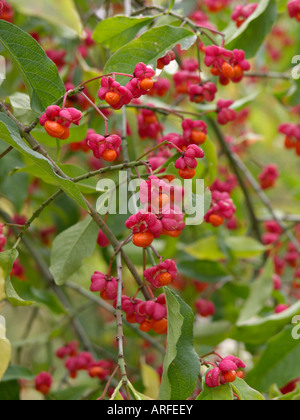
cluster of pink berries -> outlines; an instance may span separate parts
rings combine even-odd
[[[160,263],[156,266],[145,270],[144,275],[145,279],[150,283],[152,287],[156,289],[166,286],[170,284],[175,280],[177,273],[177,269],[175,261],[171,259],[169,259]]]
[[[91,285],[90,290],[93,292],[100,292],[100,296],[105,300],[114,300],[117,298],[118,284],[118,279],[115,277],[111,277],[102,273],[98,271],[97,271],[92,275],[91,280]]]
[[[297,155],[300,156],[300,124],[294,124],[290,123],[290,124],[286,123],[279,126],[279,132],[283,134],[285,134],[285,148],[288,149],[294,149]]]
[[[232,0],[205,0],[205,4],[210,12],[215,13],[227,8],[230,4]]]
[[[259,175],[259,179],[260,185],[263,190],[269,189],[274,187],[278,178],[279,178],[279,173],[277,165],[273,164],[268,164]]]
[[[234,104],[234,101],[230,100],[226,100],[220,99],[217,103],[217,120],[220,125],[225,125],[233,121],[237,118],[237,114],[235,110],[230,107]]]
[[[53,382],[52,375],[47,372],[41,372],[40,374],[36,376],[35,381],[35,389],[41,393],[46,396],[47,395],[50,393]]]
[[[7,242],[7,240],[4,234],[3,233],[3,228],[4,228],[3,224],[0,223],[0,252],[3,252],[4,250],[4,248]]]
[[[181,63],[180,70],[176,72],[173,76],[173,80],[177,94],[190,94],[190,90],[191,86],[198,86],[201,82],[201,77],[198,71],[198,61],[193,59],[186,59]]]
[[[82,113],[78,110],[74,108],[66,108],[62,109],[56,105],[52,105],[47,108],[45,113],[41,116],[40,121],[41,126],[44,126],[47,133],[52,137],[64,140],[68,139],[70,135],[69,129],[72,123],[78,126],[82,117]]]
[[[213,388],[218,387],[227,383],[231,383],[235,381],[237,377],[242,378],[244,377],[244,373],[239,369],[244,369],[246,366],[244,362],[240,359],[231,355],[226,357],[212,369],[208,371],[205,378],[205,382],[208,387]]]
[[[164,128],[163,126],[158,120],[155,114],[152,110],[148,109],[143,109],[138,115],[138,130],[141,140],[144,140],[148,138],[155,139],[157,139],[160,133]],[[150,106],[153,104],[149,104]]]
[[[288,2],[287,7],[289,15],[291,18],[295,18],[299,23],[300,21],[300,0],[292,0]]]
[[[280,239],[284,229],[275,221],[271,220],[264,223],[265,232],[262,237],[262,240],[265,245],[273,245],[273,251],[276,254],[273,256],[274,270],[273,280],[274,290],[281,290],[283,283],[282,278],[287,268],[294,270],[293,279],[291,283],[286,285],[289,289],[289,296],[299,300],[300,296],[299,290],[300,288],[300,276],[299,263],[300,255],[294,243],[290,242],[284,244]],[[275,313],[279,313],[288,308],[290,306],[282,303],[275,307]],[[295,225],[295,235],[300,244],[300,225]]]
[[[14,18],[14,11],[11,5],[6,2],[5,0],[1,0],[0,3],[0,19],[3,20],[7,21],[11,23],[13,22]]]
[[[134,74],[131,79],[126,86],[122,86],[112,77],[103,77],[101,80],[101,87],[99,90],[98,95],[100,100],[105,100],[114,110],[121,109],[125,105],[127,105],[134,99],[140,98],[142,95],[146,95],[153,87],[154,83],[152,79],[155,74],[154,70],[143,63],[140,63],[135,67]]]
[[[101,159],[101,158],[107,162],[112,162],[116,160],[120,152],[121,148],[121,143],[122,141],[120,136],[114,134],[107,136],[103,136],[96,133],[94,129],[89,129],[87,135],[85,139],[85,143],[88,148],[93,151],[93,154],[96,159]]]
[[[212,194],[212,202],[210,210],[206,213],[205,217],[205,221],[211,224],[216,227],[223,225],[225,220],[231,220],[236,212],[236,208],[230,196],[227,192],[221,192],[213,189]]]
[[[145,205],[145,210],[141,210],[136,214],[129,217],[125,224],[128,229],[132,230],[133,236],[132,242],[139,247],[146,248],[150,246],[155,238],[156,240],[162,235],[178,236],[185,227],[184,219],[184,215],[174,203],[172,200],[178,196],[177,192],[172,195],[172,187],[166,182],[154,176],[150,176],[148,180],[141,183],[140,188],[140,203]],[[179,197],[182,198],[182,189]]]
[[[242,5],[237,5],[234,9],[232,15],[232,20],[236,22],[236,26],[239,28],[255,11],[257,9],[258,5],[257,3],[248,3],[250,4]]]
[[[213,302],[206,299],[197,299],[195,303],[196,309],[198,314],[201,316],[205,318],[210,317],[214,315],[216,311],[216,308]]]
[[[159,335],[166,335],[168,327],[167,314],[165,294],[161,294],[154,300],[150,300],[146,302],[136,298],[130,298],[126,296],[122,296],[122,309],[126,314],[126,318],[129,323],[138,323],[140,326],[140,330],[144,332],[148,332],[152,330]]]
[[[164,57],[162,57],[157,60],[157,69],[162,70],[164,69],[164,67],[169,65],[170,63],[176,59],[176,56],[175,52],[171,50],[172,51],[167,51],[167,52]]]
[[[106,379],[109,375],[113,364],[109,361],[102,360],[96,361],[90,353],[85,351],[80,353],[78,350],[79,346],[78,342],[74,341],[69,343],[62,347],[57,350],[56,355],[59,359],[65,360],[65,367],[69,372],[71,378],[75,379],[80,371],[87,371],[91,378],[97,378],[102,381]]]
[[[215,45],[206,47],[205,52],[205,57],[204,61],[206,66],[211,68],[211,72],[214,76],[218,76],[222,85],[228,85],[231,81],[235,83],[239,83],[243,79],[245,71],[249,71],[251,66],[249,62],[245,58],[245,51],[236,49],[231,51],[224,48]]]

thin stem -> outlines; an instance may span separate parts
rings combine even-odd
[[[117,333],[117,339],[119,352],[118,357],[118,362],[121,374],[122,380],[123,385],[126,387],[128,383],[126,368],[126,364],[124,356],[124,339],[123,326],[122,303],[123,280],[122,273],[122,258],[120,252],[117,256],[117,264],[118,284],[117,303],[116,307]]]
[[[109,135],[108,134],[108,119],[95,104],[89,97],[82,92],[80,94],[87,100],[100,116],[104,119],[105,125],[105,136]]]
[[[65,286],[75,291],[86,298],[93,302],[97,305],[111,314],[115,314],[115,309],[109,304],[105,301],[78,285],[72,282],[68,281],[65,284]],[[151,344],[154,349],[158,350],[161,354],[165,354],[165,349],[150,335],[143,332],[135,325],[128,322],[125,318],[122,323],[133,331],[143,339]]]
[[[114,377],[119,369],[119,365],[118,365],[113,372],[108,381],[101,396],[96,400],[100,401],[98,400],[104,400],[105,398],[112,381]]]
[[[293,233],[289,231],[285,223],[277,215],[269,199],[266,195],[261,188],[259,184],[243,162],[239,158],[236,154],[232,154],[234,160],[236,164],[240,169],[243,173],[254,190],[257,194],[263,204],[267,209],[272,217],[273,220],[276,221],[283,230],[286,235],[296,248],[298,253],[300,253],[300,244],[293,234]]]
[[[214,120],[209,118],[209,121],[223,150],[228,159],[235,174],[238,180],[240,186],[242,190],[247,204],[247,208],[251,222],[253,230],[257,239],[261,242],[261,235],[259,222],[257,218],[250,194],[238,167],[234,158],[233,153],[225,139],[225,138],[218,125]]]
[[[12,150],[13,150],[13,147],[11,146],[9,146],[5,151],[0,154],[0,159],[1,159],[5,156]]]

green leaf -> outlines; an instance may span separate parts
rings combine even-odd
[[[175,0],[171,0],[170,3],[170,5],[168,11],[170,12],[173,8],[173,7],[175,4]]]
[[[166,25],[160,27],[154,28],[141,35],[138,39],[134,40],[125,46],[119,49],[108,61],[105,66],[104,73],[119,72],[129,74],[133,74],[135,67],[140,61],[147,65],[151,65],[156,68],[158,58],[163,57],[167,51],[179,44],[184,51],[188,49],[196,42],[196,36],[190,31],[183,28],[178,28]],[[126,82],[126,78],[119,78],[121,82]]]
[[[57,181],[50,175],[44,171],[34,165],[30,165],[15,171],[18,173],[25,173],[41,179],[46,183],[53,185],[57,185]],[[82,193],[92,194],[100,190],[97,187],[97,182],[94,178],[90,178],[82,181],[76,184]],[[81,167],[69,164],[64,165],[58,165],[68,177],[74,178],[86,174],[87,172],[81,168]]]
[[[71,31],[73,35],[83,37],[83,25],[81,21],[80,16],[76,8],[73,0],[45,0],[36,2],[35,0],[9,0],[19,12],[25,15],[34,16],[41,18],[60,28],[64,27]]]
[[[51,263],[50,270],[57,285],[63,285],[81,266],[84,259],[90,257],[94,252],[99,231],[94,221],[88,216],[87,218],[71,227],[60,234],[56,237],[53,243],[51,253]]]
[[[2,195],[11,201],[15,207],[17,212],[21,212],[24,206],[24,203],[28,196],[29,178],[26,174],[19,174],[15,173],[17,167],[22,167],[24,164],[22,157],[18,151],[13,150],[4,157],[6,158],[1,160],[0,169],[0,188]],[[8,148],[7,143],[0,142],[5,146],[3,150]]]
[[[0,356],[1,354],[0,361],[0,382],[8,366],[10,361],[11,355],[11,345],[9,341],[6,337],[5,317],[0,316]]]
[[[268,391],[272,384],[276,384],[280,389],[292,380],[297,379],[300,375],[300,340],[295,340],[292,335],[292,331],[293,327],[291,326],[282,331],[281,333],[276,336],[271,338],[259,360],[251,371],[247,374],[247,382],[255,388],[263,392]]]
[[[291,381],[298,378],[300,374],[299,362],[300,354],[300,340],[293,337],[293,327],[288,327],[276,336],[271,338],[258,362],[253,369],[248,373],[247,381],[261,391],[266,391],[274,384],[279,388],[281,388]]]
[[[276,0],[277,5],[278,13],[285,13],[287,9],[287,4],[289,0]]]
[[[18,256],[18,252],[15,248],[7,251],[0,253],[0,266],[4,270],[5,286],[5,292],[6,296],[10,303],[14,306],[30,306],[33,302],[23,300],[17,293],[14,288],[11,282],[10,275],[13,265]]]
[[[257,257],[264,253],[268,249],[259,242],[251,237],[242,236],[237,237],[230,237],[226,238],[226,243],[236,258],[245,259]]]
[[[196,400],[205,401],[232,401],[234,398],[232,387],[228,384],[222,385],[218,387],[212,388],[208,387],[205,383],[205,381],[203,381],[203,390],[200,394],[196,399]]]
[[[139,401],[148,400],[152,400],[152,398],[148,397],[149,396],[143,394],[136,390],[130,382],[128,382],[128,384],[129,388],[132,393],[133,396],[135,400]]]
[[[16,26],[0,19],[0,41],[11,55],[14,61],[18,67],[21,73],[31,98],[31,105],[33,110],[39,113],[43,112],[45,108],[53,103],[65,93],[65,87],[58,73],[56,65],[49,59],[44,51],[36,41],[28,34]]]
[[[32,111],[29,96],[26,94],[21,92],[17,92],[10,96],[9,95],[9,100],[10,104],[12,107],[14,116],[18,119],[18,121],[25,125],[29,124],[36,118],[36,114]]]
[[[205,177],[205,181],[206,185],[212,185],[214,182],[217,176],[218,172],[218,158],[217,149],[214,143],[208,138],[205,142],[201,147],[205,153],[205,158],[207,167]]]
[[[237,324],[247,321],[259,313],[261,309],[265,306],[266,302],[271,296],[273,289],[273,283],[272,276],[274,271],[273,260],[270,258],[267,263],[262,272],[258,277],[252,284],[250,288],[250,295],[241,311]]]
[[[6,382],[20,379],[24,379],[30,381],[34,379],[34,373],[30,370],[22,366],[10,365],[6,371],[2,379],[2,382]]]
[[[196,324],[194,333],[195,337],[195,343],[202,345],[215,346],[223,341],[228,338],[233,327],[229,321],[219,321],[200,324]]]
[[[87,210],[87,206],[83,198],[77,185],[75,185],[72,181],[63,178],[55,173],[55,169],[49,160],[47,159],[39,153],[34,151],[24,142],[20,136],[18,128],[12,120],[7,116],[3,114],[0,114],[0,138],[7,143],[12,146],[25,156],[31,160],[37,168],[37,171],[40,171],[52,179],[54,184],[60,187],[68,195],[72,198],[83,208]]]
[[[248,259],[260,256],[263,253],[268,249],[256,240],[252,238],[248,237],[241,236],[239,237],[230,237],[224,238],[224,244],[231,252],[234,257],[240,259]],[[216,261],[226,259],[225,253],[220,249],[217,236],[212,236],[201,239],[189,246],[184,248],[184,251],[188,254],[200,260]]]
[[[234,329],[231,334],[231,338],[241,342],[257,345],[261,345],[265,343],[268,339],[282,331],[286,326],[291,324],[293,317],[300,314],[300,302],[297,302],[287,310],[279,314],[273,314],[264,318],[259,318],[245,322],[242,324],[236,325]]]
[[[179,261],[178,266],[178,271],[184,275],[199,281],[213,284],[230,279],[229,273],[223,266],[223,265],[217,262],[198,260],[194,258],[186,256],[182,256],[184,257]]]
[[[107,48],[114,52],[127,44],[132,41],[141,29],[153,21],[155,17],[149,17],[141,18],[121,16],[116,16],[111,18],[104,20],[98,24],[93,34],[93,39],[98,43],[103,45]]]
[[[160,400],[186,400],[192,393],[195,388],[200,369],[200,365],[199,358],[194,349],[193,342],[193,329],[194,315],[192,309],[175,293],[166,287],[165,292],[167,302],[168,316],[168,325],[167,350],[164,362],[162,382],[159,397]]]
[[[214,235],[210,237],[204,238],[197,241],[191,245],[184,248],[184,251],[188,254],[194,257],[199,260],[216,261],[224,259],[224,254],[220,251],[217,239]]]
[[[237,394],[238,395],[240,400],[243,401],[265,400],[265,398],[256,390],[252,388],[243,380],[239,378],[237,378],[232,385],[232,387],[236,395]]]
[[[3,401],[16,401],[20,400],[20,386],[18,382],[19,381],[13,380],[15,381],[4,382],[4,383],[0,382],[0,400]]]
[[[236,49],[241,49],[245,51],[247,59],[256,55],[265,38],[269,33],[277,17],[277,9],[275,0],[261,0],[256,10],[244,23],[241,27],[237,29],[233,21],[225,31],[226,39],[226,43],[225,44],[226,48],[231,50]]]
[[[49,397],[51,400],[64,401],[74,401],[81,400],[85,393],[86,393],[91,390],[90,386],[84,385],[80,385],[78,386],[74,386],[61,390],[49,393]]]

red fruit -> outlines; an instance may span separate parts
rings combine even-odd
[[[166,194],[161,194],[153,200],[153,203],[154,207],[159,208],[160,210],[168,204],[169,204],[170,200],[169,196]]]
[[[224,378],[226,382],[227,383],[231,383],[235,381],[237,377],[237,372],[235,371],[229,371],[224,374]]]
[[[102,375],[104,370],[101,366],[94,366],[89,369],[89,375],[93,378],[97,377]]]
[[[65,127],[63,128],[65,128],[64,133],[58,138],[61,140],[65,140],[69,138],[70,136],[70,132],[69,128]]]
[[[110,300],[107,295],[106,290],[102,290],[104,291],[101,291],[100,295],[103,300],[108,301]]]
[[[197,172],[193,169],[189,168],[184,168],[186,169],[180,169],[178,173],[179,173],[179,176],[183,179],[190,179],[194,178],[194,177],[196,173]]]
[[[168,321],[164,318],[158,321],[154,321],[152,327],[153,331],[159,335],[163,335],[167,333],[168,327]]]
[[[157,122],[157,119],[155,115],[147,115],[149,116],[144,116],[144,122],[148,124],[153,124]]]
[[[176,238],[180,236],[182,232],[181,230],[176,230],[174,231],[167,231],[167,235],[169,235],[171,237]]]
[[[134,235],[132,240],[134,245],[138,247],[144,248],[148,248],[152,243],[154,239],[154,237],[152,233],[148,231],[143,233],[138,233]]]
[[[171,275],[167,272],[166,273],[162,273],[158,278],[158,280],[161,285],[161,286],[165,286],[169,285],[172,281],[173,279]]]
[[[140,327],[139,327],[141,331],[145,332],[149,332],[152,328],[153,324],[153,320],[147,319],[141,324],[140,323]]]
[[[285,141],[285,148],[288,149],[292,149],[296,147],[296,144],[290,137],[286,136]]]
[[[128,314],[126,315],[126,319],[128,323],[135,324],[136,322],[135,314],[134,313],[132,314]]]
[[[110,162],[112,162],[116,160],[117,159],[117,155],[116,151],[111,149],[108,149],[103,152],[102,157],[105,161]]]
[[[54,121],[47,120],[44,126],[46,131],[51,137],[56,138],[61,138],[61,136],[64,136],[66,131],[65,130],[66,128],[60,124]]]
[[[245,21],[245,19],[240,19],[240,20],[236,22],[237,29],[238,28],[240,28]]]
[[[220,76],[221,72],[220,74],[219,68],[218,70],[216,67],[212,67],[214,68],[210,68],[212,69],[210,70],[212,75],[216,76]]]
[[[226,79],[233,79],[231,78],[235,77],[235,72],[234,68],[229,64],[230,63],[224,62],[222,66],[222,72]]]
[[[242,371],[238,371],[237,373],[236,371],[236,376],[241,379],[244,379],[244,375],[245,376],[243,372]]]
[[[165,65],[164,63],[164,59],[163,58],[159,58],[157,61],[157,69],[161,70],[164,69]]]
[[[149,91],[153,88],[154,83],[152,79],[148,78],[143,79],[140,83],[140,88],[148,92]]]
[[[209,223],[211,223],[214,227],[218,227],[222,225],[223,225],[224,221],[223,217],[218,215],[212,214],[209,218]]]
[[[296,19],[299,23],[300,21],[300,14],[299,12],[296,16]]]
[[[107,92],[105,96],[105,101],[110,105],[115,105],[119,103],[120,101],[120,95],[118,93],[114,92]]]
[[[239,79],[243,77],[244,73],[243,69],[238,65],[235,65],[234,68],[234,74],[233,78],[235,79]]]
[[[200,131],[194,130],[192,130],[191,139],[194,143],[198,145],[203,144],[206,140],[207,137],[206,134]]]

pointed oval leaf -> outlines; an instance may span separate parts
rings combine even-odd
[[[99,230],[92,218],[88,217],[87,218],[66,230],[56,237],[53,243],[51,254],[51,263],[50,270],[57,285],[63,285],[81,266],[84,259],[92,255],[95,249]]]
[[[188,49],[196,42],[196,36],[190,31],[183,28],[178,28],[167,25],[151,29],[141,35],[138,39],[134,40],[120,49],[108,60],[103,73],[120,72],[129,74],[133,74],[135,67],[140,61],[147,65],[151,65],[156,68],[158,58],[163,57],[168,50],[172,50],[178,43],[184,51]],[[123,77],[119,79],[121,83],[128,81]]]
[[[42,113],[46,107],[53,103],[65,94],[65,87],[58,73],[56,65],[49,59],[44,51],[38,43],[28,34],[18,27],[4,20],[0,20],[0,41],[7,50],[18,67],[21,73],[31,98],[31,105],[34,111],[38,113]]]
[[[192,310],[176,293],[165,287],[165,293],[167,302],[168,314],[168,325],[167,350],[164,362],[162,382],[159,397],[160,400],[185,400],[191,395],[195,388],[200,370],[200,363],[199,358],[194,348],[193,337],[193,331],[194,315]]]

